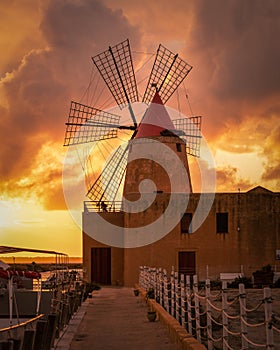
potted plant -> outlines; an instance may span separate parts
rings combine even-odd
[[[147,313],[147,317],[150,322],[154,322],[156,320],[157,314],[156,316],[156,311],[152,310],[149,310]]]
[[[258,287],[264,287],[262,286],[272,285],[273,281],[274,272],[273,271],[271,265],[267,265],[263,267],[262,270],[258,270],[253,273],[254,281],[254,285]]]
[[[148,299],[154,299],[155,297],[154,289],[153,288],[149,288],[146,294],[146,301],[147,303]]]

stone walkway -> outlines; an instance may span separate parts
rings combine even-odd
[[[85,350],[89,349],[100,350],[118,350],[122,349],[137,350],[158,350],[175,350],[176,346],[170,339],[165,326],[158,321],[153,322],[149,322],[147,318],[147,306],[140,296],[135,297],[132,288],[125,288],[103,287],[100,291],[94,292],[93,297],[89,301],[83,317],[73,336],[69,347],[64,346],[63,349],[77,350],[81,349]]]

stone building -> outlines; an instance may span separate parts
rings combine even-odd
[[[241,193],[216,193],[213,205],[203,225],[194,233],[188,233],[190,219],[194,212],[200,196],[208,196],[209,194],[192,193],[190,196],[188,210],[175,228],[169,233],[157,242],[142,247],[132,248],[121,248],[111,247],[95,240],[88,234],[90,229],[94,230],[93,212],[90,208],[90,203],[85,203],[85,209],[83,213],[83,224],[87,232],[83,232],[83,259],[85,271],[85,278],[90,281],[97,281],[104,284],[122,284],[130,286],[136,282],[138,277],[138,270],[140,265],[161,267],[170,271],[172,266],[180,272],[190,274],[198,274],[199,278],[203,280],[208,276],[212,279],[218,279],[221,272],[242,272],[249,277],[253,272],[262,267],[269,264],[277,270],[280,269],[280,257],[277,251],[280,253],[279,221],[280,193],[272,192],[259,186],[247,192]],[[126,213],[121,211],[114,212],[101,212],[98,214],[109,220],[124,225]]]
[[[144,265],[164,268],[170,272],[172,265],[178,272],[192,275],[196,273],[201,281],[206,278],[217,279],[222,272],[241,272],[247,276],[263,266],[270,264],[277,270],[280,266],[280,253],[279,221],[280,203],[280,193],[272,192],[259,186],[247,192],[241,193],[193,193],[190,181],[186,181],[181,172],[185,173],[190,178],[187,156],[181,139],[170,131],[174,127],[157,93],[149,110],[148,109],[139,126],[136,136],[129,144],[129,162],[127,166],[123,193],[126,200],[135,201],[139,200],[139,185],[143,179],[151,179],[156,185],[156,191],[153,186],[144,195],[147,201],[153,197],[151,205],[138,212],[130,211],[127,202],[118,203],[110,212],[104,206],[97,207],[93,202],[85,202],[83,216],[83,254],[84,276],[86,280],[106,284],[132,286],[138,279],[139,266]],[[192,224],[199,202],[202,208],[211,196],[213,200],[204,221],[196,230],[192,230]],[[144,239],[143,227],[147,227],[163,216],[163,224],[148,233],[153,236],[167,229],[166,234],[157,236],[152,243]],[[154,155],[148,153],[159,143],[164,146],[165,150],[156,154],[160,161],[153,159]],[[171,216],[176,218],[175,225],[169,227],[170,221],[164,213],[172,200]],[[168,164],[172,165],[167,176],[164,168],[158,163],[167,159]],[[137,242],[134,246],[121,241],[122,229],[124,240]],[[132,238],[124,234],[129,228],[134,228]],[[188,196],[188,203],[183,213],[181,204]],[[148,156],[142,158],[141,153],[146,146]],[[116,238],[116,244],[108,244],[107,235],[112,243]],[[168,150],[172,151],[174,158],[170,157]],[[156,119],[160,114],[160,125]],[[103,224],[111,222],[111,227]],[[140,240],[143,244],[136,244]]]

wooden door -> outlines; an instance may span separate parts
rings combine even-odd
[[[183,274],[192,276],[196,274],[196,253],[193,251],[181,251],[179,252],[178,253],[178,270],[179,274]]]
[[[94,282],[104,285],[110,285],[111,283],[111,248],[91,248],[91,281]]]

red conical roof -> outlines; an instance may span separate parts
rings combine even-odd
[[[161,136],[161,132],[164,130],[174,130],[175,128],[165,107],[157,91],[152,101],[152,102],[146,111],[139,125],[135,138],[147,137],[156,136]]]

